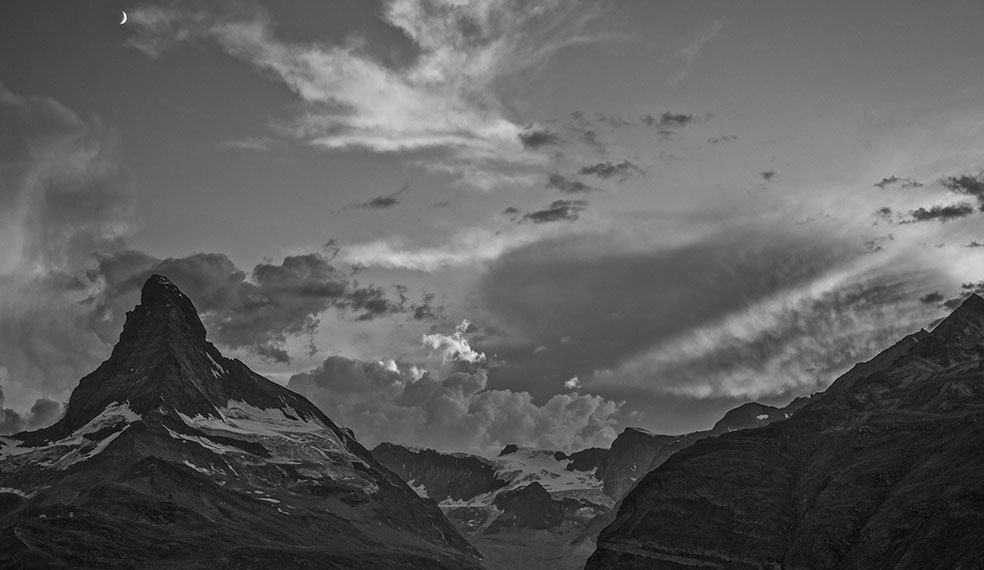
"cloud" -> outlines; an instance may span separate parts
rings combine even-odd
[[[972,241],[967,244],[963,247],[971,248],[975,248],[984,247],[984,243],[976,241]]]
[[[105,258],[102,262],[106,288],[95,300],[95,313],[106,326],[100,327],[107,341],[118,332],[120,316],[139,299],[139,289],[149,276],[156,273],[165,275],[194,300],[213,341],[232,348],[246,348],[270,360],[284,362],[290,360],[283,346],[289,337],[314,334],[319,324],[318,315],[331,308],[356,314],[357,320],[369,320],[404,311],[404,307],[390,299],[380,287],[362,286],[331,265],[327,258],[319,254],[288,256],[278,265],[263,263],[254,266],[249,277],[222,253],[201,254],[160,260],[145,257],[123,274],[113,276],[106,266],[119,263],[119,258]]]
[[[432,351],[432,355],[439,357],[445,364],[455,361],[461,361],[476,364],[486,362],[485,354],[478,352],[471,348],[468,339],[464,336],[471,323],[465,318],[455,329],[451,335],[444,335],[439,333],[425,334],[422,338],[422,345]]]
[[[593,376],[587,384],[597,390],[604,386],[632,386],[649,394],[670,394],[698,399],[729,397],[753,399],[782,396],[787,398],[820,390],[858,361],[865,360],[926,323],[933,310],[911,297],[906,279],[893,276],[860,275],[835,283],[818,291],[800,290],[766,299],[710,325],[690,330]]]
[[[577,375],[573,376],[564,383],[565,388],[572,391],[578,390],[583,386]]]
[[[942,181],[943,186],[954,192],[974,197],[978,200],[980,207],[980,211],[984,212],[984,174],[975,176],[965,175],[945,177]]]
[[[684,65],[689,67],[706,44],[714,38],[724,27],[724,20],[719,19],[714,21],[704,30],[703,30],[682,49],[674,55],[676,58],[683,61]]]
[[[633,233],[590,234],[558,236],[512,250],[491,264],[479,289],[481,306],[491,324],[503,332],[481,343],[481,348],[510,364],[492,371],[494,381],[531,390],[525,377],[568,378],[576,373],[589,388],[596,386],[590,379],[596,370],[613,370],[614,381],[604,383],[607,392],[594,391],[619,400],[631,398],[617,380],[621,364],[689,332],[716,325],[734,314],[744,314],[749,308],[834,277],[853,264],[880,263],[882,258],[863,255],[856,241],[831,228],[795,226],[774,222],[737,227],[729,224],[682,239],[677,231],[670,232],[675,238],[636,237]],[[660,375],[646,376],[642,365],[635,376],[640,386]],[[550,345],[550,352],[532,355],[534,346]],[[575,338],[576,342],[556,343],[562,337]],[[626,388],[638,389],[636,383],[625,380]],[[768,381],[780,381],[768,375]]]
[[[707,143],[714,145],[738,140],[740,138],[736,135],[722,135],[724,136],[715,137],[707,139]]]
[[[381,195],[362,203],[356,205],[355,207],[371,209],[387,209],[395,206],[400,203],[399,196],[410,189],[412,183],[408,182],[395,192],[387,195]]]
[[[597,188],[575,179],[569,178],[558,173],[553,173],[548,176],[548,180],[545,187],[555,189],[567,194],[574,194],[585,193],[601,191]]]
[[[579,213],[586,209],[588,204],[587,200],[555,200],[547,208],[527,213],[520,220],[537,224],[549,223],[563,221],[573,222],[579,218]]]
[[[777,170],[768,170],[766,171],[762,171],[760,174],[762,178],[766,183],[770,183],[774,180],[777,175]]]
[[[610,445],[616,434],[616,423],[621,404],[593,395],[557,394],[538,405],[529,392],[489,389],[487,369],[472,357],[476,354],[459,328],[453,334],[438,336],[454,339],[455,348],[442,344],[443,349],[429,355],[429,360],[412,363],[367,362],[332,356],[311,372],[293,376],[288,383],[289,388],[307,396],[333,418],[354,430],[360,440],[371,447],[384,441],[433,447],[439,449],[489,454],[496,452],[507,443],[563,450]]]
[[[944,300],[944,296],[938,291],[934,291],[923,296],[919,298],[920,302],[930,305],[934,305],[940,303]]]
[[[892,186],[898,185],[898,187],[904,189],[919,188],[923,186],[923,184],[913,179],[907,178],[904,179],[893,175],[888,177],[884,177],[881,181],[877,182],[873,186],[883,189]]]
[[[913,222],[922,222],[933,221],[946,222],[966,217],[975,213],[974,207],[971,204],[962,203],[939,206],[939,204],[928,209],[921,207],[910,212]]]
[[[643,117],[642,124],[646,126],[655,128],[660,136],[665,138],[671,136],[680,130],[690,125],[701,123],[710,119],[710,115],[699,116],[687,113],[679,113],[665,112],[657,117],[648,114]]]
[[[105,360],[118,336],[126,312],[137,302],[142,281],[153,271],[170,274],[197,301],[219,342],[253,348],[283,359],[282,339],[316,326],[316,312],[324,303],[370,318],[395,309],[379,290],[336,277],[330,281],[338,295],[328,295],[303,277],[327,270],[326,260],[300,257],[278,266],[260,265],[253,270],[253,283],[222,254],[203,254],[163,260],[128,247],[134,207],[118,178],[117,134],[96,119],[84,120],[56,101],[40,97],[16,95],[0,85],[0,239],[4,245],[0,254],[0,369],[8,407],[18,410],[25,427],[36,427],[54,412],[53,402],[65,400],[79,378]],[[288,273],[299,283],[292,290]]]
[[[89,371],[108,352],[105,343],[89,328],[89,308],[84,302],[95,290],[85,271],[94,263],[93,252],[120,250],[131,230],[132,204],[116,174],[118,135],[95,118],[86,121],[57,101],[48,98],[15,94],[0,84],[0,194],[0,320],[0,368],[9,406],[24,411],[39,398],[65,399],[67,382],[77,380],[83,371]]]
[[[135,31],[128,44],[151,57],[159,58],[177,42],[215,43],[229,56],[249,63],[255,70],[289,87],[304,105],[292,122],[280,125],[280,133],[326,149],[362,148],[383,153],[430,149],[441,153],[428,163],[461,176],[489,174],[497,167],[530,165],[531,158],[522,150],[522,126],[512,120],[498,88],[501,83],[535,69],[564,47],[598,40],[583,31],[603,10],[602,4],[561,0],[462,2],[454,0],[389,0],[380,9],[381,20],[401,32],[416,47],[416,57],[405,66],[388,65],[357,41],[334,45],[292,42],[279,37],[268,14],[258,9],[217,12],[171,6],[149,6],[130,11],[128,28]],[[478,176],[478,184],[488,184],[491,178]]]
[[[2,388],[2,382],[0,382],[0,435],[7,435],[26,430],[38,429],[52,424],[59,419],[63,411],[63,405],[59,402],[46,398],[37,399],[26,414],[22,414],[12,409],[4,407],[5,397]],[[0,374],[1,381],[6,374]],[[5,370],[0,367],[0,371]]]
[[[502,231],[479,228],[471,228],[457,232],[444,240],[438,245],[419,245],[398,237],[386,238],[347,246],[340,255],[341,261],[357,266],[407,269],[416,271],[433,272],[452,267],[476,267],[500,257],[503,253],[528,242],[552,233],[548,227],[526,225],[517,227],[510,231]],[[504,214],[513,214],[508,207]]]
[[[524,149],[532,150],[536,150],[546,146],[557,146],[561,140],[557,134],[545,129],[538,130],[530,130],[522,132],[518,136]]]
[[[626,160],[619,162],[607,161],[581,167],[579,171],[580,175],[593,175],[603,179],[615,178],[623,181],[635,176],[644,174],[643,170],[633,162]]]

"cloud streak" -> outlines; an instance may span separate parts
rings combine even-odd
[[[129,27],[137,31],[128,44],[155,59],[179,42],[209,42],[290,88],[305,105],[292,123],[279,125],[282,133],[325,149],[361,148],[383,153],[429,149],[441,151],[441,160],[433,168],[462,176],[485,172],[498,162],[520,168],[542,160],[523,152],[525,147],[547,144],[552,139],[529,133],[511,118],[497,88],[499,83],[542,64],[558,51],[570,45],[596,40],[583,31],[602,9],[594,3],[561,0],[462,2],[451,0],[389,0],[380,12],[384,22],[401,31],[419,52],[414,61],[405,67],[390,67],[356,44],[331,45],[291,43],[276,36],[271,18],[263,11],[218,13],[172,7],[144,7],[130,12]],[[491,184],[488,177],[479,178],[479,185]]]

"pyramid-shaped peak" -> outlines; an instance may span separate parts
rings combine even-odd
[[[975,292],[963,301],[956,311],[969,311],[984,315],[984,298],[977,294]]]
[[[152,274],[144,284],[141,290],[141,305],[171,304],[174,305],[192,305],[190,299],[186,296],[165,276],[158,274]]]

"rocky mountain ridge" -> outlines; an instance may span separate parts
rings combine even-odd
[[[844,374],[790,418],[762,428],[729,433],[700,441],[680,451],[644,477],[622,502],[615,521],[601,533],[587,570],[730,568],[743,569],[853,569],[984,568],[984,467],[984,337],[984,299],[973,295],[932,331],[918,331]]]

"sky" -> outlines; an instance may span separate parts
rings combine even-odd
[[[670,434],[709,428],[726,410],[751,400],[778,405],[825,388],[841,373],[912,331],[931,327],[968,294],[984,289],[984,40],[984,3],[977,1],[757,2],[613,0],[330,0],[187,2],[11,0],[0,6],[0,330],[0,434],[54,422],[77,381],[107,357],[147,275],[166,274],[194,300],[213,342],[259,372],[308,396],[370,447],[383,441],[489,454],[507,443],[565,449],[607,445],[627,425]]]

